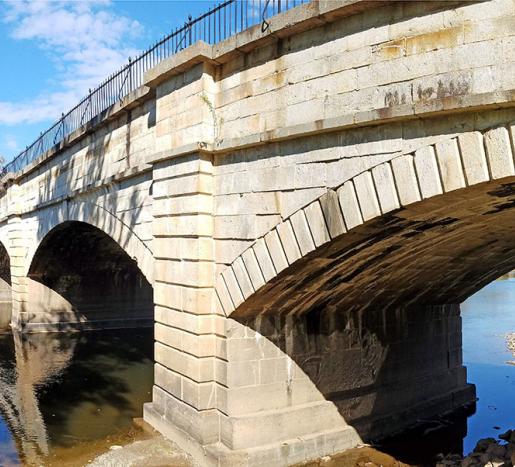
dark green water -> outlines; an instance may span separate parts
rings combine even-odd
[[[111,436],[112,440],[131,429],[134,417],[142,417],[142,404],[151,400],[151,390],[153,379],[153,330],[137,330],[105,331],[59,334],[0,335],[0,466],[25,464],[34,465],[73,465],[73,459],[78,459]]]

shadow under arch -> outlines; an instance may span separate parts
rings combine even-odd
[[[12,307],[12,292],[10,257],[8,252],[4,244],[0,241],[0,330],[9,328],[9,325],[11,321]]]
[[[84,222],[74,221],[66,221],[56,226],[43,238],[32,259],[28,274],[28,300],[25,323],[32,331],[53,329],[62,330],[77,328],[81,329],[153,326],[153,288],[140,270],[136,261],[130,257],[116,241],[100,229]]]
[[[405,180],[412,173],[413,187],[399,185],[394,163],[383,164],[348,181],[336,191],[331,190],[286,220],[240,256],[221,275],[217,284],[217,294],[226,315],[246,328],[245,335],[261,336],[295,363],[294,374],[305,376],[325,400],[333,403],[344,421],[353,426],[364,440],[373,440],[390,435],[423,419],[454,410],[475,400],[474,386],[467,384],[466,369],[462,365],[460,303],[498,277],[515,268],[515,182],[512,151],[507,150],[506,177],[486,175],[482,181],[471,182],[461,164],[462,188],[444,189],[436,163],[434,148],[429,147],[422,155],[434,158],[435,172],[416,172],[416,155],[403,155]],[[351,204],[361,220],[349,227]],[[401,200],[409,188],[418,195],[408,202]],[[436,192],[431,196],[423,195],[429,186]],[[340,228],[339,223],[344,217],[347,228]]]

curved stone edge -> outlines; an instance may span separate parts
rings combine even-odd
[[[322,196],[297,211],[255,242],[224,269],[217,279],[215,289],[220,308],[228,318],[244,301],[288,267],[320,246],[366,222],[392,211],[432,197],[478,184],[515,175],[515,121],[507,125],[494,127],[483,132],[477,131],[468,132],[421,148],[411,153],[404,154],[365,171],[333,188],[329,188]]]
[[[132,258],[136,261],[139,268],[150,284],[153,284],[154,266],[154,260],[152,251],[148,247],[133,231],[129,226],[116,216],[102,207],[86,201],[69,202],[66,216],[55,218],[55,222],[48,223],[45,227],[44,231],[38,234],[37,241],[33,242],[29,251],[27,252],[25,264],[25,275],[27,275],[33,260],[34,256],[45,237],[54,229],[65,222],[83,222],[99,229],[111,238]],[[101,216],[96,214],[96,210],[102,210]]]

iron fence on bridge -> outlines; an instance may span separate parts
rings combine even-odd
[[[122,99],[143,84],[144,73],[165,59],[200,40],[210,44],[216,44],[250,27],[261,23],[263,32],[268,28],[267,18],[307,2],[311,0],[227,0],[215,6],[204,14],[194,19],[190,17],[184,25],[163,38],[133,60],[129,59],[128,63],[106,79],[67,113],[62,115],[58,121],[2,169],[2,174],[19,171],[63,140],[67,136]]]

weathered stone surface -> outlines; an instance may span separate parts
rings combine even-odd
[[[345,183],[342,187],[338,189],[338,193],[340,204],[342,210],[346,225],[349,230],[363,223],[363,219],[357,198],[353,182],[351,181]]]
[[[493,179],[502,178],[515,173],[514,162],[508,130],[504,127],[499,127],[486,132],[484,137],[491,175]]]
[[[342,214],[337,193],[333,190],[328,190],[320,199],[320,203],[324,217],[330,236],[333,238],[346,232],[345,223]]]
[[[443,187],[446,192],[465,187],[465,180],[458,146],[456,139],[450,139],[437,143],[435,147],[438,163],[442,179]]]
[[[392,171],[390,164],[381,164],[373,169],[372,172],[373,178],[382,212],[385,213],[400,207]]]
[[[414,162],[422,198],[429,198],[437,195],[443,192],[441,184],[440,175],[433,147],[429,146],[424,148],[420,149],[415,152]]]
[[[463,133],[458,137],[458,141],[465,171],[466,180],[468,185],[472,185],[486,181],[489,179],[488,166],[487,164],[482,135],[479,132]]]

